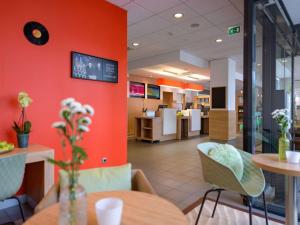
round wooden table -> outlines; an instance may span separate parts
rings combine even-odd
[[[115,191],[111,192],[101,192],[89,194],[87,198],[88,202],[88,225],[97,225],[96,215],[95,210],[95,202],[100,199],[110,197],[114,197],[122,199],[124,201],[124,205],[121,224],[124,225],[187,225],[188,223],[186,218],[182,212],[174,205],[168,201],[155,195],[151,195],[146,193],[131,191]],[[58,225],[59,207],[59,203],[52,206],[43,210],[26,221],[25,225]]]
[[[300,164],[292,164],[285,161],[280,161],[278,158],[278,154],[257,154],[252,157],[253,161],[256,165],[264,170],[279,174],[287,175],[287,187],[285,193],[285,205],[286,225],[297,225],[298,223],[297,201],[296,190],[296,177],[300,176]]]

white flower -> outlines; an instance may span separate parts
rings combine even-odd
[[[88,114],[90,114],[92,117],[94,115],[94,111],[93,107],[87,104],[83,106],[86,110]]]
[[[61,128],[66,126],[66,123],[62,121],[57,121],[59,122],[54,122],[52,125],[53,128]]]
[[[78,130],[85,132],[89,132],[90,129],[86,126],[84,125],[79,125],[78,128]]]
[[[73,107],[71,110],[71,113],[74,114],[78,113],[79,114],[86,114],[87,112],[85,108],[80,105],[80,106]]]
[[[80,123],[81,123],[85,125],[90,125],[92,121],[91,120],[89,117],[84,117],[80,119],[79,122]]]
[[[67,98],[61,101],[61,105],[63,106],[67,106],[73,102],[75,101],[75,99],[71,97],[69,98]]]
[[[82,107],[82,104],[76,101],[72,101],[74,102],[71,102],[69,106],[71,107],[69,108],[73,108],[71,109],[78,107]]]

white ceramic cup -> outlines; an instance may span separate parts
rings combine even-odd
[[[300,159],[300,153],[296,151],[286,151],[286,156],[287,160],[289,163],[293,163],[295,164],[299,163]]]
[[[115,198],[103,198],[105,199],[98,200],[95,204],[96,215],[97,219],[98,225],[119,225],[121,224],[121,220],[123,207],[123,202],[121,199]]]

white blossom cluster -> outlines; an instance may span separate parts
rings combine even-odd
[[[87,104],[83,105],[79,102],[77,101],[73,98],[67,98],[63,100],[62,99],[61,104],[62,107],[59,113],[59,115],[64,121],[53,122],[52,127],[60,129],[62,129],[66,128],[67,124],[72,124],[71,126],[75,127],[76,123],[77,125],[77,131],[82,132],[87,132],[89,131],[89,127],[88,127],[92,122],[91,118],[89,117],[94,115],[94,111],[93,107]],[[76,117],[76,120],[73,119]]]

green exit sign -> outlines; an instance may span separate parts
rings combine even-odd
[[[238,33],[240,33],[240,26],[236,25],[238,26],[234,26],[228,27],[228,35],[230,36],[234,35]]]

